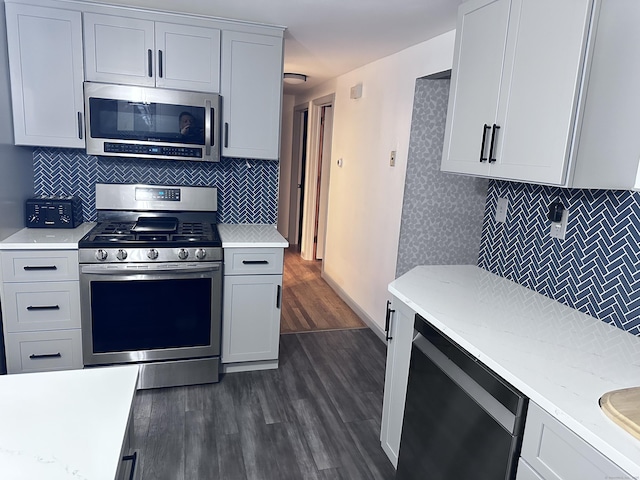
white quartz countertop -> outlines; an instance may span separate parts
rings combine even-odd
[[[0,477],[4,480],[114,480],[121,458],[132,403],[136,388],[138,370],[137,366],[124,366],[62,371],[8,375],[0,376]]]
[[[571,430],[635,478],[640,478],[640,442],[611,421],[599,408],[598,400],[607,391],[640,386],[640,338],[559,303],[513,282],[474,266],[425,266],[415,268],[390,284],[389,291],[400,300],[514,386]]]
[[[223,248],[263,247],[278,247],[285,248],[289,246],[287,240],[279,233],[274,225],[260,224],[218,224],[218,229],[222,242]]]
[[[0,250],[17,250],[34,249],[43,250],[60,249],[62,250],[77,249],[79,240],[96,225],[92,222],[84,223],[73,229],[25,228],[17,232],[0,242]]]

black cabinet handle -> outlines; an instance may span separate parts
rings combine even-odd
[[[151,77],[153,76],[153,68],[152,64],[153,60],[153,53],[151,49],[148,49],[148,76]]]
[[[483,162],[487,161],[487,157],[484,157],[485,147],[486,143],[487,131],[491,129],[491,128],[488,124],[484,124],[483,128],[483,132],[481,145],[480,158],[479,162]]]
[[[163,58],[162,60],[163,54],[162,50],[159,50],[158,53],[158,67],[159,77],[162,78],[163,76]]]
[[[395,310],[391,309],[390,310],[391,302],[387,301],[386,313],[385,328],[385,333],[386,341],[388,341],[394,338],[389,335],[390,329],[390,318],[392,313],[395,313]]]
[[[224,141],[224,147],[227,148],[228,148],[229,129],[229,125],[228,122],[225,122]]]
[[[216,130],[215,119],[216,115],[214,114],[216,113],[214,108],[212,108],[210,112],[210,131],[211,145],[212,147],[216,146],[217,142],[218,139],[217,139],[215,134]]]
[[[266,265],[270,263],[266,260],[244,260],[241,262],[245,265]]]
[[[60,309],[59,305],[46,305],[42,306],[28,306],[25,308],[29,311],[51,310],[60,310]]]
[[[32,271],[51,270],[57,270],[57,266],[53,265],[44,265],[42,266],[25,266],[22,268],[26,271]]]
[[[38,359],[59,358],[62,356],[61,353],[57,352],[59,353],[49,354],[32,354],[28,357],[31,359],[37,360]]]
[[[281,307],[281,300],[282,288],[279,284],[277,287],[276,307],[278,309],[282,308]]]
[[[135,471],[137,463],[137,452],[135,452],[131,455],[123,456],[121,461],[131,461],[132,465],[130,473],[129,480],[134,480],[135,476]]]
[[[77,115],[78,129],[78,133],[79,139],[83,139],[83,117],[82,112],[79,111]]]
[[[488,161],[489,163],[493,163],[497,161],[495,157],[494,156],[494,149],[495,143],[497,136],[497,132],[500,128],[501,127],[493,123],[492,131],[490,147],[489,159]]]

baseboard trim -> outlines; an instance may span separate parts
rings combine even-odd
[[[386,337],[385,333],[371,317],[363,310],[360,307],[327,273],[322,269],[321,276],[334,291],[375,334],[386,344]]]

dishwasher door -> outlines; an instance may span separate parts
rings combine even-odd
[[[396,480],[450,480],[454,479],[495,480],[508,480],[514,478],[520,450],[527,400],[523,395],[492,372],[449,339],[438,332],[421,317],[416,314],[415,328],[417,333],[412,348],[407,393]]]

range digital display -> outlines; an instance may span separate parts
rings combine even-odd
[[[141,187],[135,189],[135,200],[140,201],[149,201],[153,200],[164,201],[174,201],[179,202],[181,197],[179,188],[157,188]]]

